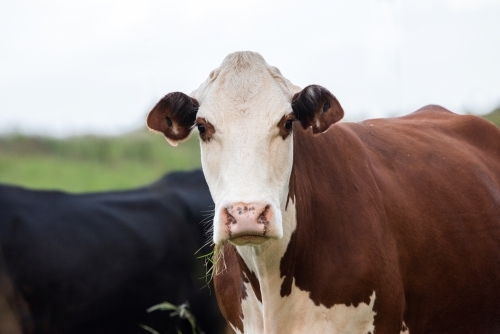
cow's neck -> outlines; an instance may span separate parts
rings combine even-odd
[[[241,302],[245,332],[254,333],[271,333],[282,332],[276,325],[283,324],[280,318],[287,319],[289,314],[294,312],[288,308],[299,304],[283,299],[281,293],[284,278],[281,270],[283,258],[289,247],[290,241],[297,225],[297,220],[295,200],[291,191],[282,200],[280,205],[283,227],[283,237],[278,240],[271,240],[259,246],[237,246],[236,249],[240,257],[239,262],[242,271],[247,279],[243,281],[247,295]],[[293,179],[294,169],[289,182],[294,183]],[[288,318],[288,324],[292,323]]]
[[[280,290],[283,280],[280,271],[280,264],[288,246],[292,233],[295,229],[296,221],[295,204],[289,203],[285,211],[285,202],[283,208],[284,234],[282,238],[278,240],[272,240],[260,246],[237,246],[236,248],[241,258],[240,266],[248,279],[248,283],[244,283],[248,296],[245,301],[242,301],[242,309],[244,316],[244,323],[250,323],[253,325],[257,323],[256,319],[261,319],[259,327],[249,331],[250,332],[272,333],[276,332],[277,316],[288,312],[284,309],[285,305],[280,295]]]

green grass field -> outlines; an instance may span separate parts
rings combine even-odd
[[[65,140],[41,137],[31,137],[15,135],[0,138],[0,183],[14,184],[37,189],[57,189],[75,192],[101,191],[113,189],[125,189],[143,185],[154,181],[161,177],[164,173],[175,170],[184,170],[198,168],[200,164],[199,144],[195,134],[186,142],[175,148],[170,146],[162,136],[143,130],[116,137],[98,137],[88,136],[69,138]]]
[[[500,126],[500,107],[498,107],[491,112],[486,115],[483,116],[483,117],[497,125],[499,128]]]
[[[37,189],[58,189],[73,192],[84,192],[126,189],[144,185],[153,182],[166,173],[175,170],[186,170],[200,167],[200,155],[197,134],[193,134],[189,140],[175,148],[170,146],[161,135],[157,135],[144,129],[116,137],[100,137],[88,136],[69,138],[65,140],[42,137],[31,137],[19,135],[0,137],[0,183],[14,184]],[[483,117],[500,126],[500,107]]]

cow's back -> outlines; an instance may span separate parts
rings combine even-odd
[[[429,106],[405,117],[365,121],[359,124],[339,124],[339,128],[344,128],[360,140],[384,206],[389,231],[394,239],[405,296],[405,321],[411,333],[432,332],[500,332],[500,222],[500,130],[490,123],[477,117],[456,115],[438,106]]]

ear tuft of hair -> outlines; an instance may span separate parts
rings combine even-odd
[[[324,87],[317,85],[311,85],[306,87],[301,91],[293,96],[292,101],[292,108],[296,119],[298,119],[304,129],[305,129],[311,126],[314,133],[320,133],[325,131],[333,124],[341,120],[344,114],[342,107],[336,98]]]
[[[155,132],[163,134],[169,143],[173,146],[177,146],[178,142],[188,138],[194,125],[199,106],[198,101],[181,92],[174,92],[168,94],[157,103],[150,112],[147,118],[147,125],[149,129]]]

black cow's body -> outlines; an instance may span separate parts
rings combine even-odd
[[[188,321],[169,316],[167,311],[146,312],[147,308],[165,301],[177,305],[188,301],[200,327],[208,333],[221,331],[222,322],[214,297],[209,288],[204,288],[205,264],[193,253],[207,242],[200,220],[214,206],[201,171],[186,173],[173,173],[149,186],[129,191],[74,195],[53,191],[35,191],[9,186],[0,186],[0,240],[6,269],[15,293],[25,302],[18,303],[25,333],[148,333],[138,325],[144,324],[162,333],[175,333],[178,326],[184,332],[190,332]]]

